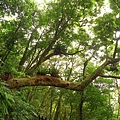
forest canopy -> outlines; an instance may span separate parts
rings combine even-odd
[[[3,113],[0,117],[6,119],[10,119],[11,117],[16,120],[18,115],[22,120],[22,113],[13,114],[16,109],[12,109],[15,107],[13,102],[17,101],[17,97],[21,94],[20,98],[23,104],[30,107],[29,103],[33,109],[29,112],[35,113],[34,107],[37,108],[37,113],[30,116],[28,115],[26,107],[26,117],[32,120],[36,117],[40,120],[44,116],[50,120],[59,120],[63,119],[70,120],[102,120],[101,118],[109,120],[113,120],[112,116],[117,115],[113,118],[119,118],[119,109],[117,113],[111,106],[111,95],[116,95],[112,92],[119,91],[120,67],[119,60],[120,62],[120,44],[119,40],[120,36],[120,1],[108,0],[52,0],[48,2],[46,1],[38,3],[33,0],[4,0],[0,2],[0,27],[1,31],[0,36],[0,64],[1,86],[0,94],[3,95],[5,100],[7,99],[7,106],[4,100],[4,104],[7,108],[1,112]],[[94,106],[98,105],[99,109],[97,112],[95,106],[91,112],[92,104],[93,99],[97,100]],[[67,104],[65,108],[59,106],[64,105],[68,102],[70,105]],[[93,96],[91,92],[96,93],[98,97]],[[76,104],[73,99],[76,95]],[[18,109],[22,109],[19,103]],[[49,106],[47,113],[44,112]],[[10,97],[5,97],[5,94],[9,95]],[[41,97],[37,97],[41,93]],[[66,98],[70,98],[67,102]],[[26,100],[29,104],[25,103]],[[102,103],[104,107],[102,108]]]

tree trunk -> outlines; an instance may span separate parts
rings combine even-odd
[[[62,93],[61,92],[57,105],[56,112],[54,118],[54,120],[58,120],[60,111],[61,101],[62,97]]]
[[[81,95],[79,107],[79,120],[83,120],[83,109],[84,97],[84,92],[83,91],[79,94]]]
[[[49,120],[52,120],[52,111],[53,99],[53,89],[51,89],[51,93],[50,96],[51,94],[50,105],[50,109]]]
[[[118,108],[118,119],[120,115],[120,88],[118,86],[118,105],[119,103]]]
[[[72,109],[73,111],[72,103],[70,103],[70,115],[69,120],[72,120]]]

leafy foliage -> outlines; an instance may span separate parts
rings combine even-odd
[[[37,73],[39,75],[51,74],[52,77],[58,77],[69,82],[83,82],[85,78],[92,74],[103,61],[110,60],[114,60],[115,58],[119,58],[120,47],[119,43],[120,25],[120,16],[119,14],[120,10],[119,1],[109,0],[108,5],[110,4],[111,12],[107,12],[101,16],[101,11],[105,5],[105,0],[59,0],[36,4],[33,0],[4,0],[0,2],[0,27],[1,31],[0,36],[0,74],[5,72],[12,73],[16,78],[33,76]],[[22,120],[33,119],[37,119],[38,115],[44,116],[51,120],[58,120],[63,119],[70,120],[79,119],[81,115],[84,120],[93,119],[97,120],[112,119],[117,119],[113,116],[114,106],[112,102],[113,98],[111,96],[115,88],[116,82],[115,84],[114,76],[119,75],[120,64],[117,63],[109,65],[102,70],[99,77],[94,80],[84,91],[80,92],[71,91],[58,88],[48,87],[26,87],[16,91],[10,90],[4,82],[0,82],[0,119],[18,119]],[[100,77],[102,76],[113,76],[109,79]],[[117,68],[115,70],[110,68]]]
[[[0,117],[2,119],[14,119],[12,120],[20,119],[26,120],[28,119],[32,119],[30,120],[37,118],[37,114],[35,112],[35,108],[31,105],[28,103],[27,102],[22,96],[20,92],[16,92],[9,89],[8,90],[8,85],[1,81],[0,82],[0,102],[1,100],[0,104],[1,108],[0,106],[0,114],[1,112]]]

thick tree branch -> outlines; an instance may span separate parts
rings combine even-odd
[[[46,75],[44,76],[37,76],[29,78],[14,78],[7,81],[7,82],[9,85],[9,87],[13,89],[13,88],[17,88],[27,86],[52,86],[64,88],[74,90],[74,88],[77,84],[78,83],[74,83],[66,81],[60,80],[60,78],[50,76]]]
[[[101,72],[107,65],[118,62],[120,61],[120,58],[116,58],[118,59],[115,59],[111,61],[106,61],[100,66],[90,75],[86,77],[83,81],[76,83],[77,82],[72,82],[64,81],[59,78],[46,75],[44,76],[37,76],[29,78],[14,78],[7,81],[7,84],[8,82],[10,88],[17,88],[27,86],[50,86],[59,87],[63,88],[77,91],[81,91],[86,87],[96,78],[101,75]]]

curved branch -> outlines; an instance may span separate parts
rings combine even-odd
[[[79,50],[81,51],[77,51],[73,53],[66,53],[62,52],[59,54],[57,55],[74,55],[84,50]],[[54,52],[52,53],[51,53],[44,58],[43,62],[47,60],[56,55]]]
[[[101,74],[98,76],[106,78],[111,78],[120,79],[120,76],[118,76],[106,75]]]

